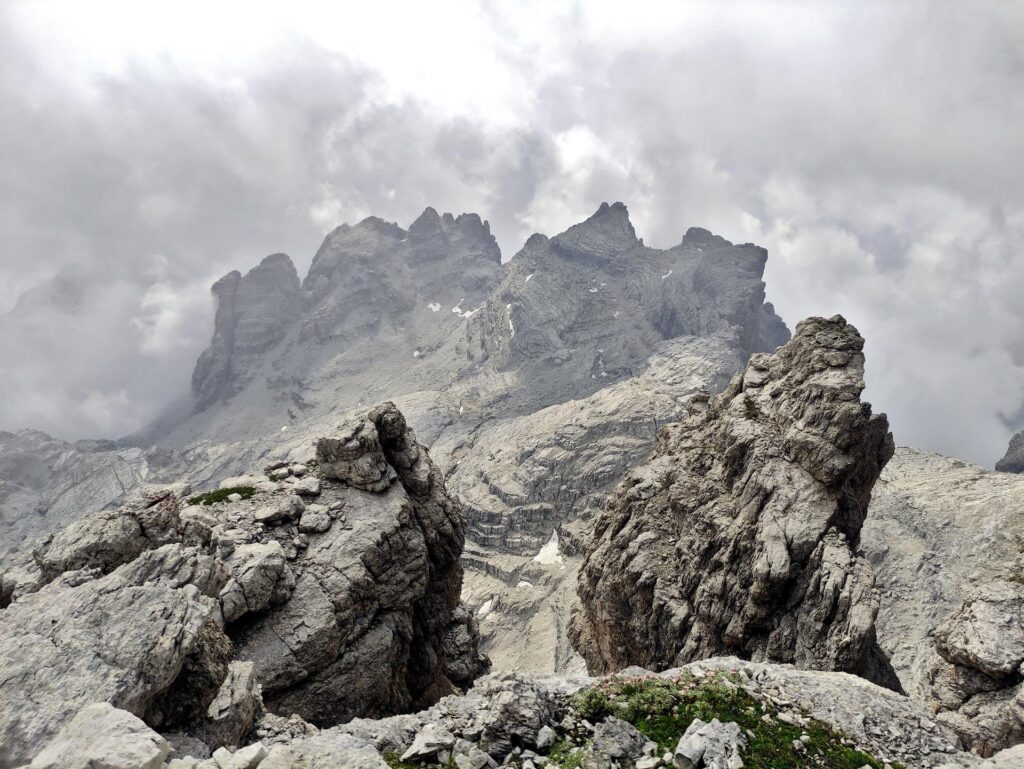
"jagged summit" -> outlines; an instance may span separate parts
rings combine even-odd
[[[610,498],[584,545],[578,590],[581,610],[573,619],[572,641],[594,671],[612,672],[631,664],[663,669],[722,653],[791,663],[804,668],[850,671],[897,690],[900,683],[877,646],[874,623],[879,601],[871,566],[856,550],[874,484],[894,449],[886,418],[860,401],[864,372],[863,338],[840,316],[803,320],[792,339],[773,354],[755,354],[726,390],[682,422],[664,429],[651,460],[631,471]]]
[[[706,229],[699,227],[690,227],[685,233],[681,243],[682,247],[687,248],[713,248],[730,247],[734,245],[733,243],[720,236],[714,234]]]
[[[604,202],[593,215],[585,221],[571,227],[551,240],[554,247],[569,258],[608,260],[618,257],[640,246],[626,207],[621,201],[610,205]]]
[[[1015,473],[1024,473],[1024,430],[1012,436],[1005,454],[995,465],[996,471]]]

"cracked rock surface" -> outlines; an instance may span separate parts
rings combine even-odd
[[[569,634],[593,672],[604,672],[635,664],[659,669],[722,653],[794,663],[799,667],[853,672],[895,689],[900,685],[874,640],[878,597],[870,564],[856,551],[873,484],[894,450],[886,419],[859,400],[863,385],[863,338],[839,316],[830,319],[812,318],[799,324],[792,340],[773,354],[754,354],[744,370],[705,410],[663,430],[652,459],[631,471],[611,497],[584,542],[578,589],[580,604]]]

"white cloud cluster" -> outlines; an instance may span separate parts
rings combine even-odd
[[[187,386],[190,364],[210,333],[209,281],[231,268],[247,269],[267,253],[286,250],[303,271],[325,230],[371,213],[407,224],[426,206],[488,217],[507,259],[533,231],[557,232],[592,212],[603,200],[627,202],[639,233],[650,245],[673,246],[691,224],[769,248],[768,293],[790,325],[809,314],[844,313],[868,337],[868,396],[890,416],[897,440],[991,464],[1001,453],[1013,423],[1024,416],[1023,260],[1018,257],[1024,230],[1024,9],[1017,3],[979,2],[966,15],[958,4],[912,1],[897,4],[751,3],[567,3],[321,4],[199,3],[49,2],[6,4],[0,12],[0,154],[0,306],[11,307],[19,293],[57,274],[76,274],[86,291],[77,310],[1,320],[0,427],[39,426],[65,436],[127,433]]]

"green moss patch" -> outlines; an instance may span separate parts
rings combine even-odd
[[[811,719],[804,727],[778,720],[777,710],[763,704],[723,674],[702,679],[687,675],[676,679],[647,678],[643,679],[610,678],[576,695],[572,708],[583,718],[593,723],[612,715],[629,722],[659,746],[659,752],[673,752],[679,740],[694,719],[737,722],[744,731],[747,741],[741,755],[748,769],[796,769],[802,767],[821,769],[860,769],[865,766],[883,769],[883,762],[843,743],[844,735],[822,722]],[[802,750],[795,747],[802,735],[806,735]],[[892,764],[893,769],[901,769],[899,764]]]
[[[255,494],[255,488],[246,486],[240,486],[238,487],[231,487],[208,492],[194,496],[188,499],[188,503],[194,505],[198,504],[205,505],[211,505],[216,503],[225,502],[230,495],[238,493],[243,499],[249,499]]]

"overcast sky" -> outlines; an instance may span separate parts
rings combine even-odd
[[[248,269],[269,252],[286,251],[303,274],[325,232],[373,213],[407,226],[425,206],[487,217],[508,259],[532,232],[556,233],[593,212],[602,201],[622,200],[648,246],[674,246],[689,225],[704,226],[732,240],[768,248],[767,295],[790,325],[811,314],[844,314],[868,339],[868,398],[890,417],[897,441],[991,465],[1002,454],[1024,399],[1024,2],[751,3],[401,3],[315,4],[292,0],[274,13],[253,2],[8,2],[0,10],[0,309],[0,416],[0,428],[38,427],[64,438],[119,436],[140,426],[187,386],[193,360],[213,331],[209,283],[231,268]]]

